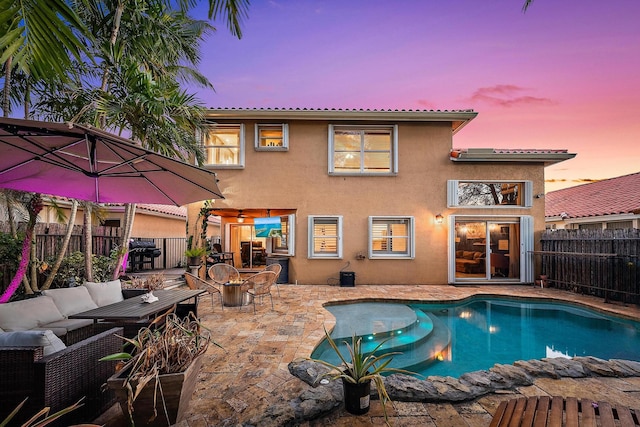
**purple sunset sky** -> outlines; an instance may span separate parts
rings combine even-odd
[[[640,171],[640,121],[636,115],[640,110],[640,0],[535,0],[526,14],[521,11],[523,0],[413,0],[399,1],[361,0],[292,0],[252,1],[240,41],[232,37],[221,22],[213,23],[219,30],[205,42],[200,69],[210,79],[216,90],[198,92],[207,107],[281,108],[452,109],[474,109],[480,115],[454,137],[453,147],[534,148],[565,149],[579,154],[575,159],[546,168],[547,191],[579,184],[586,180],[607,178]]]

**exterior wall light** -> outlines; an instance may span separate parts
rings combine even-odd
[[[444,219],[443,215],[439,213],[440,214],[435,215],[435,223],[438,224],[442,224],[444,220]]]

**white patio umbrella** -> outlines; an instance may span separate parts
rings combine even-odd
[[[4,188],[60,196],[99,203],[140,203],[181,205],[198,201],[223,198],[214,173],[184,162],[170,158],[143,148],[129,140],[88,126],[71,123],[53,123],[18,119],[0,118],[0,188]]]

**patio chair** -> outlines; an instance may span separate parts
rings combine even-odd
[[[263,271],[253,275],[244,280],[240,287],[244,295],[245,293],[249,295],[253,303],[254,311],[254,315],[256,312],[256,305],[255,301],[256,297],[260,297],[261,299],[265,296],[269,296],[271,300],[272,310],[274,309],[273,301],[271,293],[271,286],[275,283],[277,276],[273,271]]]
[[[282,270],[282,265],[278,264],[279,263],[275,263],[273,264],[267,265],[264,270],[265,271],[273,271],[276,275],[276,279],[274,283],[278,292],[278,296],[280,297],[278,279]]]
[[[222,309],[224,309],[223,299],[221,292],[219,288],[212,284],[189,272],[185,272],[185,280],[190,289],[203,289],[209,293],[211,297],[211,303],[213,308],[213,297],[216,293],[219,296]]]
[[[232,281],[240,281],[240,276],[239,272],[234,266],[224,263],[219,263],[211,266],[208,270],[208,275],[211,280],[217,285],[223,286],[223,285]]]

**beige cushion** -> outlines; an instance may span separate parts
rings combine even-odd
[[[60,336],[64,335],[69,331],[77,330],[86,326],[93,324],[93,319],[70,319],[64,318],[64,319],[54,322],[49,323],[38,328],[39,329],[49,329],[53,330],[56,335]],[[57,332],[62,329],[66,332],[62,333]]]
[[[53,299],[48,296],[40,296],[38,297],[2,304],[0,304],[0,327],[5,331],[22,331],[32,329],[46,324],[64,319],[64,317],[55,304]]]
[[[74,288],[52,289],[42,291],[42,294],[53,298],[55,304],[63,316],[67,317],[70,315],[97,308],[98,306],[91,297],[87,288],[83,286],[72,287]]]
[[[37,331],[28,331],[6,332],[0,333],[0,347],[43,347],[43,352],[45,356],[52,353],[62,350],[66,348],[65,344],[50,330],[43,330]]]
[[[484,258],[484,253],[480,252],[475,252],[473,258],[473,259],[477,259]]]
[[[121,284],[120,279],[103,283],[85,282],[84,285],[88,290],[93,300],[99,307],[122,301],[123,299]]]

